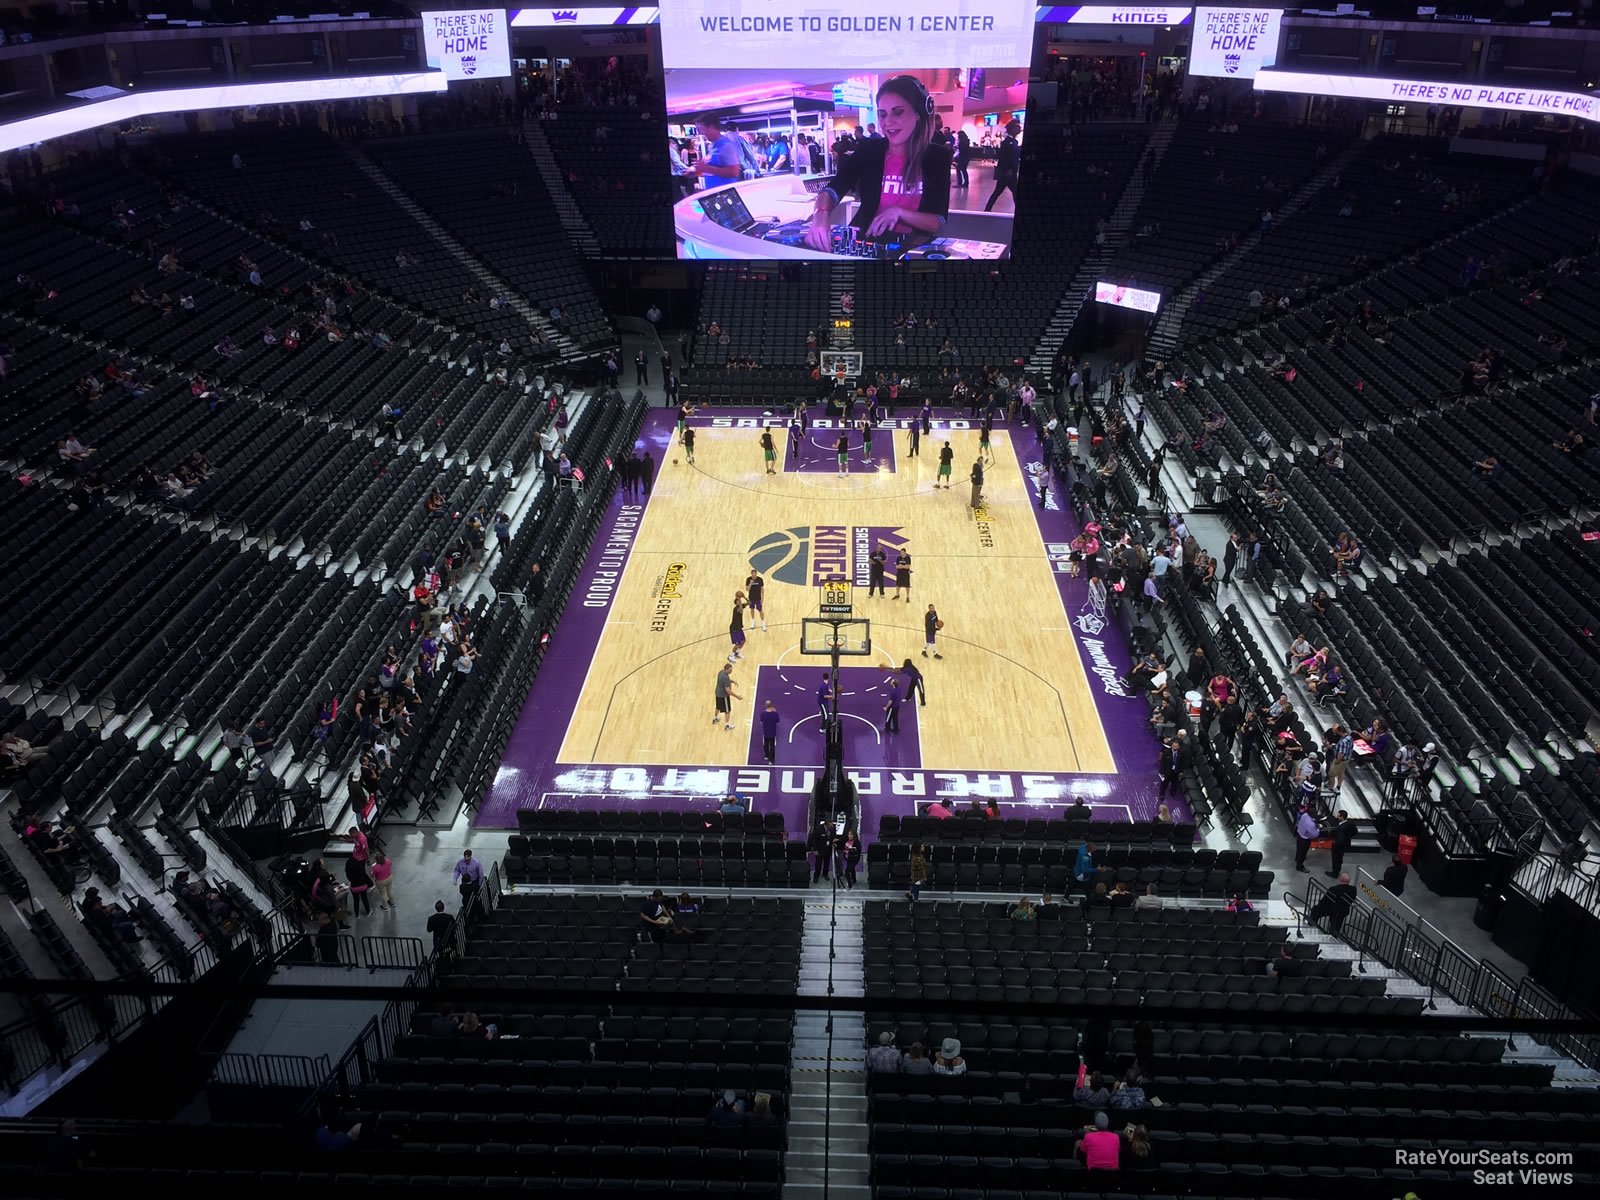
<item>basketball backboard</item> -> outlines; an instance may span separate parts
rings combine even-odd
[[[841,370],[845,378],[853,380],[861,376],[863,369],[863,352],[857,351],[823,350],[819,355],[819,372],[823,378],[837,378]]]
[[[844,656],[871,656],[870,621],[863,619],[836,619],[802,618],[801,654],[829,656],[835,653]]]

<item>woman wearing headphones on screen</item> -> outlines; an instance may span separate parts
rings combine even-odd
[[[944,226],[949,207],[951,148],[934,142],[935,104],[925,85],[913,76],[899,75],[886,79],[877,92],[877,118],[883,137],[861,140],[852,154],[844,160],[828,188],[817,194],[815,211],[805,239],[808,247],[825,252],[832,251],[832,212],[843,197],[853,192],[860,201],[853,223],[870,239],[896,231],[937,232]]]

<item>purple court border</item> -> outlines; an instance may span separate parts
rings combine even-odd
[[[474,816],[477,828],[516,828],[519,808],[662,808],[709,812],[727,794],[749,796],[756,811],[780,811],[790,832],[805,830],[810,795],[820,764],[820,743],[797,762],[780,749],[776,766],[764,765],[754,714],[767,697],[783,694],[776,667],[762,667],[751,695],[759,704],[735,716],[747,739],[748,766],[568,764],[555,761],[633,545],[649,497],[632,500],[614,494],[495,777]],[[864,744],[852,746],[847,760],[861,799],[861,833],[870,840],[882,814],[909,815],[936,797],[948,803],[996,798],[1004,813],[1015,805],[1031,816],[1053,816],[1080,799],[1104,819],[1150,819],[1159,805],[1154,766],[1156,743],[1147,728],[1144,702],[1123,693],[1116,676],[1128,659],[1128,645],[1117,626],[1091,611],[1086,582],[1065,573],[1065,546],[1078,531],[1074,518],[1050,496],[1045,507],[1037,505],[1038,483],[1025,473],[1037,527],[1051,559],[1064,609],[1118,773],[1112,774],[931,770],[921,767],[916,715],[906,703],[898,745],[869,752]],[[787,419],[735,408],[690,419],[696,428],[786,428]],[[676,411],[659,408],[648,413],[638,441],[660,463],[671,448]],[[1042,457],[1036,434],[1024,423],[1003,423],[1022,466]],[[885,446],[917,418],[909,415],[878,422]],[[979,424],[958,415],[934,416],[934,429],[973,429]],[[804,717],[815,700],[796,694],[779,703]],[[1174,820],[1190,819],[1186,804],[1172,802]],[[817,419],[811,430],[838,428],[838,422]],[[820,668],[783,668],[794,677]]]

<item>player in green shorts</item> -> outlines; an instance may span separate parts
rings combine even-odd
[[[775,474],[775,444],[770,430],[763,430],[760,441],[762,447],[766,470],[767,474]]]
[[[848,475],[848,453],[849,449],[848,434],[841,433],[836,444],[839,473],[841,477]]]
[[[941,448],[937,488],[942,487],[948,490],[951,486],[949,482],[952,473],[953,451],[950,444],[947,440]]]

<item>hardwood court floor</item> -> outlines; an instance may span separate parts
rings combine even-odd
[[[746,624],[748,642],[735,671],[734,733],[711,724],[715,676],[730,650],[728,627],[734,592],[743,588],[756,542],[815,542],[804,552],[824,560],[837,527],[900,530],[914,556],[910,604],[855,593],[855,615],[871,618],[875,662],[886,665],[912,657],[927,676],[929,704],[918,711],[924,769],[1114,773],[1115,766],[1030,506],[1030,495],[1008,433],[993,432],[995,463],[987,468],[985,520],[973,517],[968,476],[979,447],[977,430],[941,431],[923,438],[920,457],[907,459],[905,430],[893,433],[898,471],[837,477],[833,472],[765,474],[756,429],[696,428],[697,466],[691,466],[675,443],[662,461],[644,518],[559,754],[561,762],[743,765],[747,750],[756,667],[765,664],[819,665],[827,660],[799,656],[800,619],[818,614],[810,564],[779,564],[765,572],[768,633]],[[940,638],[944,661],[922,659],[922,616],[931,601],[946,624]],[[939,445],[948,437],[955,452],[951,490],[935,490]]]

